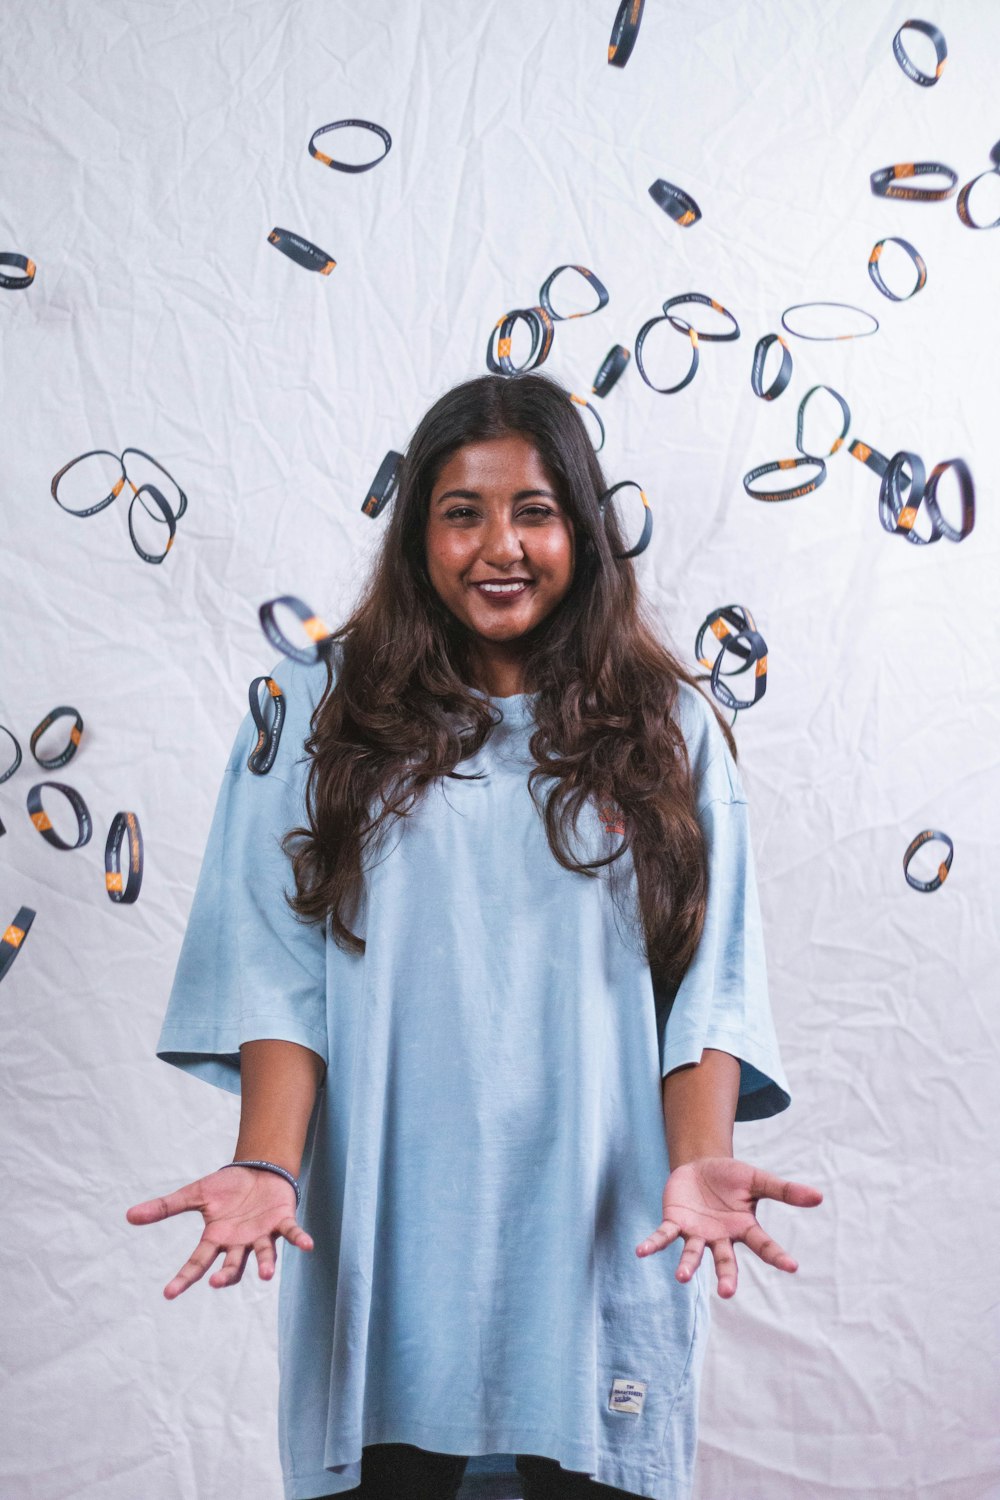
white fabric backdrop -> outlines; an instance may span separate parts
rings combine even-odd
[[[104,3],[12,0],[4,13],[2,241],[37,261],[33,287],[0,293],[3,638],[0,717],[21,739],[26,763],[0,790],[0,926],[25,902],[39,915],[0,992],[6,1178],[0,1493],[11,1500],[270,1500],[281,1493],[276,1443],[276,1293],[250,1266],[237,1290],[161,1294],[197,1239],[197,1215],[135,1229],[124,1209],[230,1159],[239,1102],[160,1064],[153,1053],[221,773],[251,678],[274,663],[255,616],[262,599],[294,591],[339,624],[381,531],[359,508],[385,449],[402,446],[431,399],[484,366],[489,327],[505,308],[534,302],[543,277],[562,261],[593,267],[612,295],[603,313],[558,327],[547,370],[583,394],[611,343],[627,344],[669,294],[704,290],[738,315],[742,340],[702,347],[702,370],[680,396],[654,395],[632,364],[604,404],[608,481],[637,477],[650,497],[656,531],[637,571],[674,644],[692,661],[695,629],[713,605],[750,606],[770,648],[767,696],[736,726],[753,819],[776,1021],[794,1097],[788,1113],[736,1129],[736,1154],[826,1192],[815,1211],[763,1204],[760,1219],[801,1262],[789,1277],[742,1253],[737,1298],[715,1306],[705,1377],[697,1500],[853,1500],[862,1497],[980,1500],[1000,1495],[996,1362],[997,750],[1000,716],[995,674],[999,233],[970,233],[947,204],[888,204],[870,195],[868,172],[889,162],[939,158],[967,179],[986,168],[994,139],[1000,11],[974,0],[934,0],[951,55],[937,87],[907,81],[890,54],[903,9],[858,0],[649,1],[633,59],[619,72],[604,61],[616,0],[459,3]],[[817,494],[779,507],[751,502],[740,479],[753,464],[794,453],[795,406],[816,381],[841,389],[854,411],[851,433],[882,449],[969,460],[980,509],[971,539],[918,550],[878,527],[875,477],[843,451]],[[148,567],[131,550],[124,499],[87,521],[65,516],[48,495],[52,474],[87,448],[144,447],[176,474],[191,502],[164,565]],[[872,339],[793,345],[793,386],[771,406],[750,393],[752,347],[787,305],[813,298],[860,303],[883,321]],[[80,788],[95,819],[90,846],[57,854],[33,830],[23,804],[29,785],[50,773]],[[382,122],[394,139],[387,161],[358,177],[329,172],[305,151],[315,126],[351,115]],[[103,894],[102,841],[117,809],[136,810],[146,839],[146,878],[136,906],[114,907]],[[926,290],[904,305],[880,297],[865,271],[871,245],[887,233],[913,240],[930,268]],[[64,772],[41,773],[26,748],[31,726],[62,702],[79,705],[87,724],[82,749]],[[905,885],[900,857],[911,836],[933,825],[956,841],[951,878],[930,896]],[[313,238],[339,262],[329,278],[306,273],[266,243],[275,224]],[[705,218],[681,231],[646,194],[659,175],[691,190]]]

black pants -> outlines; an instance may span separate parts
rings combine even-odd
[[[407,1444],[373,1444],[363,1449],[361,1485],[345,1494],[360,1500],[455,1500],[468,1462],[468,1456],[438,1453]],[[515,1460],[517,1470],[523,1481],[523,1500],[642,1500],[633,1494],[595,1481],[585,1474],[563,1469],[555,1460],[545,1457],[518,1454]]]

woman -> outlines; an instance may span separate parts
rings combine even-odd
[[[156,1055],[242,1097],[236,1162],[127,1212],[136,1225],[195,1210],[206,1220],[200,1243],[164,1292],[175,1298],[225,1254],[209,1285],[234,1286],[254,1252],[262,1280],[273,1276],[279,1237],[305,1254],[284,1255],[279,1291],[279,1434],[286,1500],[355,1493],[364,1500],[440,1500],[457,1494],[470,1455],[516,1456],[516,1486],[490,1494],[682,1500],[691,1490],[699,1381],[709,1323],[709,1289],[697,1271],[709,1246],[721,1296],[736,1292],[735,1240],[788,1273],[797,1264],[755,1221],[759,1197],[815,1206],[822,1194],[732,1157],[733,1120],[770,1117],[791,1102],[771,1021],[747,811],[729,728],[641,615],[638,587],[587,431],[563,388],[536,374],[473,379],[440,398],[412,437],[381,550],[362,598],[324,663],[275,667],[288,709],[273,769],[261,777],[246,768],[257,730],[246,716],[228,762]]]

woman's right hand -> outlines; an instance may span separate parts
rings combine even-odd
[[[164,1288],[164,1296],[171,1301],[203,1276],[221,1252],[225,1251],[224,1263],[209,1279],[209,1285],[220,1289],[240,1282],[251,1250],[257,1255],[259,1280],[271,1280],[276,1267],[276,1241],[281,1236],[300,1249],[312,1251],[315,1241],[295,1220],[295,1190],[287,1180],[268,1170],[234,1166],[217,1170],[164,1196],[133,1205],[126,1212],[127,1222],[138,1225],[151,1224],[185,1211],[198,1210],[205,1220],[201,1241],[177,1274]]]

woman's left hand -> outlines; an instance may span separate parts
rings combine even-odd
[[[786,1180],[743,1161],[727,1157],[700,1157],[673,1169],[663,1190],[663,1222],[635,1251],[641,1257],[661,1251],[682,1235],[686,1243],[675,1274],[678,1281],[688,1282],[700,1265],[706,1244],[710,1246],[714,1258],[720,1297],[735,1296],[738,1275],[733,1243],[741,1240],[766,1263],[794,1274],[798,1263],[774,1240],[768,1236],[756,1219],[756,1203],[766,1197],[801,1207],[818,1206],[824,1195],[816,1188]]]

